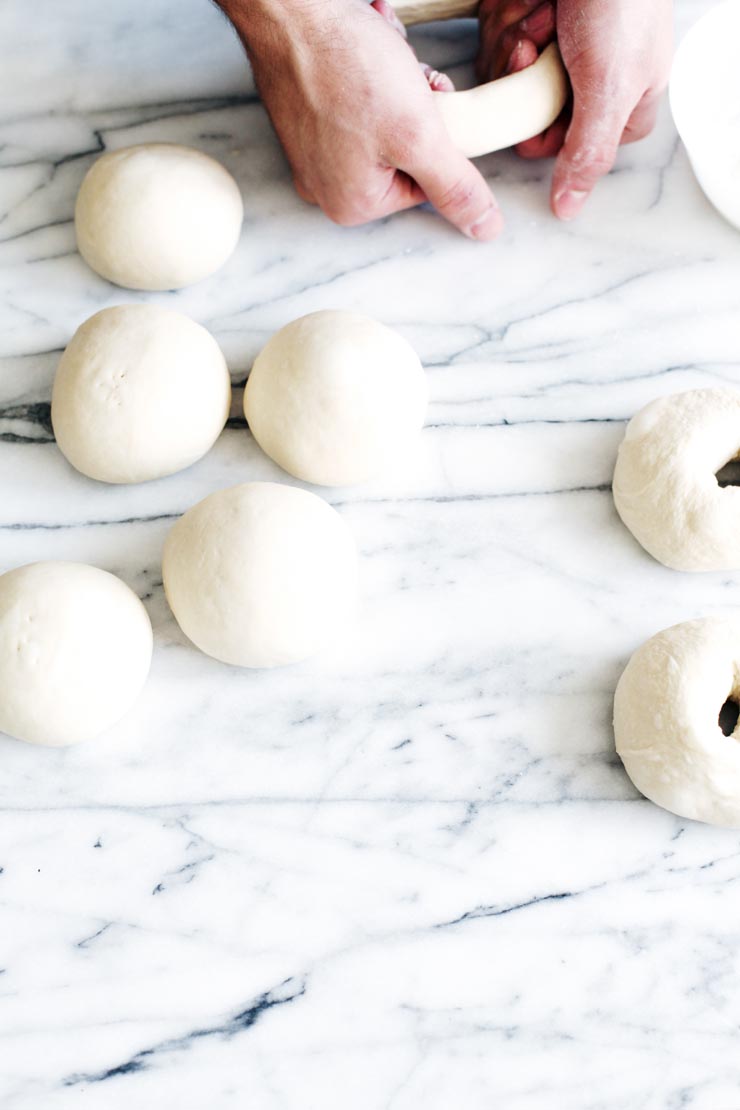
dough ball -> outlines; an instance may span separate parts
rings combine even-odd
[[[46,746],[65,746],[96,737],[120,720],[134,704],[146,682],[152,656],[152,630],[148,615],[138,597],[118,578],[95,567],[65,562],[41,562],[11,570],[0,577],[0,730],[19,739]]]
[[[74,335],[61,360],[54,381],[51,416],[58,446],[72,465],[91,478],[113,483],[141,482],[168,475],[191,465],[209,450],[224,427],[229,412],[231,391],[228,369],[217,343],[205,329],[181,314],[152,305],[135,304],[103,309],[85,322]]]
[[[687,571],[740,570],[740,487],[719,487],[715,473],[740,453],[740,391],[728,389],[702,389],[673,395],[651,402],[630,421],[619,451],[613,482],[614,501],[620,517],[641,545],[656,559],[670,568]]]
[[[725,736],[719,723],[720,711],[727,700],[740,700],[740,620],[711,618],[684,622],[657,634],[635,652],[621,677],[615,694],[614,723],[617,751],[631,780],[640,792],[660,806],[680,816],[723,826],[740,828],[740,725],[731,736]]]
[[[272,483],[254,482],[215,492],[193,507],[173,526],[166,540],[163,559],[163,580],[168,601],[183,632],[205,653],[227,663],[247,667],[269,667],[301,661],[319,651],[337,636],[355,608],[357,562],[354,542],[338,513],[320,498],[304,490]]]
[[[363,482],[387,468],[412,446],[424,423],[427,400],[426,378],[417,354],[400,335],[372,319],[354,312],[326,310],[312,313],[289,324],[272,337],[257,358],[249,376],[244,397],[245,414],[252,433],[263,450],[287,472],[307,482],[334,487]]]
[[[217,271],[233,253],[239,239],[243,217],[242,197],[235,181],[222,165],[202,152],[176,144],[143,144],[102,154],[83,179],[76,203],[75,218],[78,250],[90,267],[107,280],[124,287],[152,291],[178,289],[200,281]]]

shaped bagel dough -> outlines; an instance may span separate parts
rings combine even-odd
[[[166,540],[163,558],[163,578],[167,598],[180,627],[200,650],[224,662],[244,667],[269,667],[301,661],[320,650],[337,636],[355,609],[357,560],[354,542],[339,514],[320,498],[304,490],[273,483],[253,482],[215,492],[193,507],[173,526]]]
[[[680,816],[732,828],[740,828],[740,725],[730,737],[723,734],[718,717],[726,700],[740,698],[740,619],[707,618],[685,622],[658,633],[635,652],[620,679],[614,701],[614,725],[617,751],[633,784],[651,801]]]
[[[557,119],[566,103],[569,88],[567,76],[556,44],[552,43],[542,53],[537,61],[524,70],[465,91],[432,93],[454,145],[468,157],[472,158],[511,147],[543,132]]]
[[[30,743],[61,747],[92,738],[108,729],[127,713],[139,696],[148,675],[152,652],[152,628],[146,611],[137,596],[118,578],[97,568],[70,562],[42,562],[13,569],[0,577],[0,731]]]
[[[186,316],[154,305],[134,304],[105,309],[91,317],[78,329],[62,356],[55,378],[52,397],[52,423],[58,446],[73,466],[90,478],[113,483],[141,482],[168,475],[191,465],[208,451],[224,427],[229,411],[231,393],[230,376],[222,353],[209,332]]]
[[[470,158],[508,148],[540,134],[556,120],[565,106],[569,90],[569,83],[557,44],[548,45],[534,64],[521,71],[466,91],[432,93],[454,145]],[[393,0],[393,5],[400,19],[407,24],[475,15],[478,5],[467,0]]]
[[[78,250],[90,267],[107,280],[126,288],[152,291],[177,289],[196,283],[217,271],[227,261],[238,243],[243,219],[243,202],[235,180],[221,164],[198,150],[173,144],[155,143],[135,146],[105,153],[95,162],[83,180],[76,202],[75,217]]]
[[[244,394],[244,410],[250,429],[262,449],[287,472],[305,481],[322,485],[347,485],[365,481],[399,460],[413,446],[423,426],[428,396],[424,370],[414,350],[399,334],[370,318],[355,312],[324,310],[307,315],[285,326],[268,341],[253,365]]]
[[[687,571],[709,571],[740,569],[740,487],[719,487],[715,473],[740,453],[740,391],[722,388],[688,391],[651,402],[629,422],[618,455],[613,482],[613,495],[618,514],[641,545],[657,560],[671,568]]]

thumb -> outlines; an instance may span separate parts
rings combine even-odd
[[[485,241],[494,239],[503,228],[503,218],[495,199],[484,178],[472,163],[444,136],[435,135],[436,141],[414,152],[412,164],[403,168],[419,185],[428,199],[442,216],[470,238]]]
[[[564,220],[572,219],[580,212],[598,181],[612,169],[625,125],[630,111],[604,107],[604,101],[597,96],[590,100],[582,95],[576,96],[572,119],[554,169],[551,196],[551,203],[555,215]]]

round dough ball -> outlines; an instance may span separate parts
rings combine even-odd
[[[725,736],[717,719],[726,700],[740,700],[740,619],[707,618],[685,622],[658,633],[635,652],[620,679],[615,696],[614,723],[617,751],[633,784],[651,801],[680,816],[728,827],[740,827],[740,724],[731,736]]]
[[[40,562],[11,570],[0,577],[0,731],[31,743],[50,746],[65,746],[93,738],[115,724],[132,708],[146,681],[152,656],[152,629],[146,610],[136,595],[118,577],[94,567],[70,562]]]
[[[335,638],[355,609],[357,560],[354,542],[344,522],[333,508],[310,492],[274,483],[254,482],[213,493],[188,511],[172,528],[164,545],[163,578],[167,599],[182,630],[203,652],[227,663],[247,667],[268,667],[297,662],[314,654]]]
[[[619,451],[613,482],[614,501],[620,517],[641,545],[659,561],[670,568],[687,571],[740,570],[740,487],[719,487],[715,473],[740,453],[740,392],[729,389],[702,389],[664,397],[649,404],[630,421]]]
[[[93,165],[83,180],[76,202],[75,223],[79,253],[93,270],[116,285],[142,290],[174,290],[196,283],[217,271],[233,253],[239,239],[243,218],[243,202],[235,180],[221,164],[199,151],[179,145],[158,143],[139,145],[103,154]]]
[[[223,354],[214,339],[205,329],[184,315],[153,305],[134,304],[104,309],[87,320],[76,332],[61,359],[54,382],[51,413],[53,428],[59,448],[74,467],[91,478],[112,483],[142,482],[168,475],[191,465],[209,450],[223,429],[228,416],[231,394],[230,378]]]
[[[359,313],[327,310],[309,314],[287,325],[271,338],[257,358],[249,376],[244,396],[244,411],[252,433],[263,450],[286,471],[304,481],[326,486],[340,486],[363,482],[388,467],[412,446],[423,425],[427,402],[427,385],[422,365],[412,347],[398,333]]]

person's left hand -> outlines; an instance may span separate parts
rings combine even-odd
[[[572,102],[550,129],[516,147],[519,154],[529,158],[558,156],[553,176],[551,202],[553,210],[561,219],[570,219],[579,213],[599,179],[612,169],[619,145],[643,138],[654,128],[658,99],[667,82],[672,51],[672,0],[591,0],[587,5],[581,0],[482,0],[479,10],[480,44],[477,66],[479,81],[489,81],[521,70],[534,63],[543,49],[556,38],[574,91]]]

